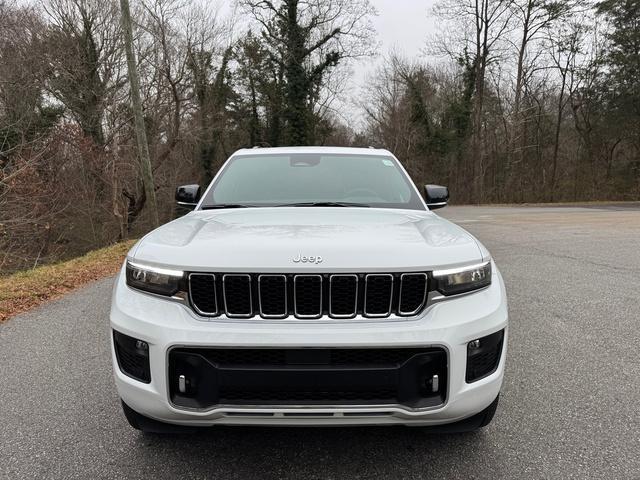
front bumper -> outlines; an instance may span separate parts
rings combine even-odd
[[[431,305],[415,318],[399,321],[344,322],[329,320],[325,323],[306,323],[302,321],[285,324],[258,319],[254,321],[226,321],[222,318],[207,322],[198,319],[191,310],[180,304],[134,291],[125,284],[124,275],[120,275],[115,284],[110,318],[112,329],[148,343],[151,383],[142,383],[122,373],[113,353],[113,366],[118,393],[126,404],[142,415],[164,422],[182,425],[207,426],[219,424],[236,425],[380,425],[384,424],[435,425],[455,422],[474,415],[489,406],[497,396],[502,384],[506,354],[508,313],[504,285],[499,272],[494,268],[494,281],[488,289]],[[448,366],[445,402],[435,407],[412,407],[392,404],[372,405],[335,404],[316,406],[279,405],[275,404],[254,406],[222,405],[204,409],[190,409],[171,403],[167,368],[169,352],[179,347],[254,348],[395,348],[405,347],[442,349],[446,352]],[[501,357],[495,372],[470,384],[465,381],[468,342],[503,329],[505,334]]]

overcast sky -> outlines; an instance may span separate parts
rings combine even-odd
[[[431,10],[436,0],[370,0],[378,12],[378,16],[373,18],[373,24],[377,34],[377,39],[381,43],[378,58],[357,61],[354,65],[354,87],[353,92],[359,92],[366,82],[367,77],[375,73],[376,68],[384,59],[384,57],[391,49],[408,58],[416,58],[421,56],[421,50],[425,47],[428,37],[434,34],[435,22]],[[347,107],[350,111],[348,116],[356,121],[360,121],[360,113],[355,106],[351,105]]]
[[[369,0],[378,11],[379,15],[373,19],[374,25],[378,33],[378,37],[382,44],[381,52],[385,52],[394,47],[408,56],[417,56],[425,44],[427,38],[433,31],[435,25],[431,11],[435,0]]]

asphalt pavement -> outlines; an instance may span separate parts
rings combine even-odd
[[[108,311],[113,279],[106,279],[0,325],[0,479],[55,478],[305,479],[550,478],[640,479],[640,206],[617,208],[590,205],[586,207],[449,207],[438,212],[471,231],[490,249],[506,281],[510,306],[510,335],[506,377],[498,411],[492,424],[481,432],[453,435],[434,435],[406,427],[364,428],[218,428],[194,435],[146,436],[130,428],[122,415],[112,379],[108,339]]]

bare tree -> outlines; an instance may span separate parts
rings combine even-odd
[[[562,127],[565,109],[570,101],[568,93],[576,90],[576,83],[580,81],[576,67],[577,57],[581,54],[582,46],[587,28],[584,23],[577,21],[570,21],[553,30],[548,30],[547,46],[553,65],[558,72],[560,86],[557,96],[556,120],[555,125],[550,183],[548,200],[554,201],[557,183],[559,155],[561,141]]]
[[[575,9],[579,2],[574,0],[514,0],[511,6],[513,18],[518,27],[519,39],[514,46],[517,52],[513,109],[511,116],[513,125],[509,134],[505,182],[505,187],[511,184],[512,178],[519,170],[513,170],[514,163],[520,168],[524,167],[527,144],[527,138],[524,131],[527,120],[521,117],[522,97],[527,74],[526,63],[532,44],[543,38],[548,30],[553,27],[555,23],[561,22]],[[534,53],[534,58],[529,61],[530,65],[536,65],[535,57],[540,51]],[[523,175],[519,175],[520,180]]]
[[[142,168],[144,183],[146,197],[150,207],[154,225],[159,227],[159,218],[158,209],[155,192],[155,188],[144,119],[136,61],[133,48],[133,39],[131,15],[128,0],[120,0],[122,25],[128,69],[130,85],[130,92],[133,110],[138,151]]]
[[[453,43],[455,50],[449,45],[443,45],[444,40],[434,45],[436,51],[452,54],[454,58],[466,65],[473,72],[474,82],[473,108],[472,117],[473,130],[471,150],[472,154],[469,166],[472,170],[472,201],[479,202],[483,195],[483,182],[485,163],[485,154],[483,142],[483,112],[484,108],[487,70],[492,62],[496,61],[502,52],[502,43],[512,27],[512,0],[441,0],[434,9],[435,14],[447,22],[447,28],[454,26],[454,31],[459,32]]]
[[[48,34],[47,42],[51,48],[46,51],[47,59],[52,68],[49,80],[50,93],[62,103],[97,147],[101,148],[105,146],[104,119],[105,107],[111,96],[120,86],[117,82],[119,56],[121,55],[120,30],[116,20],[116,8],[113,1],[85,0],[49,0],[43,7],[51,24]]]
[[[318,92],[326,83],[326,78],[334,67],[347,58],[369,55],[372,51],[372,31],[369,19],[375,12],[367,0],[280,0],[273,2],[269,0],[243,0],[242,4],[262,28],[262,35],[272,60],[281,66],[284,77],[284,95],[285,101],[284,114],[288,126],[289,144],[300,145],[313,143],[312,107],[314,98],[318,97]]]

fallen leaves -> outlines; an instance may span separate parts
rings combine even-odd
[[[98,250],[90,252],[83,256],[67,261],[50,265],[41,266],[34,269],[20,272],[6,276],[0,278],[0,323],[13,316],[31,309],[53,299],[57,298],[90,282],[115,274],[120,268],[126,254],[136,240],[132,240],[120,243]]]

